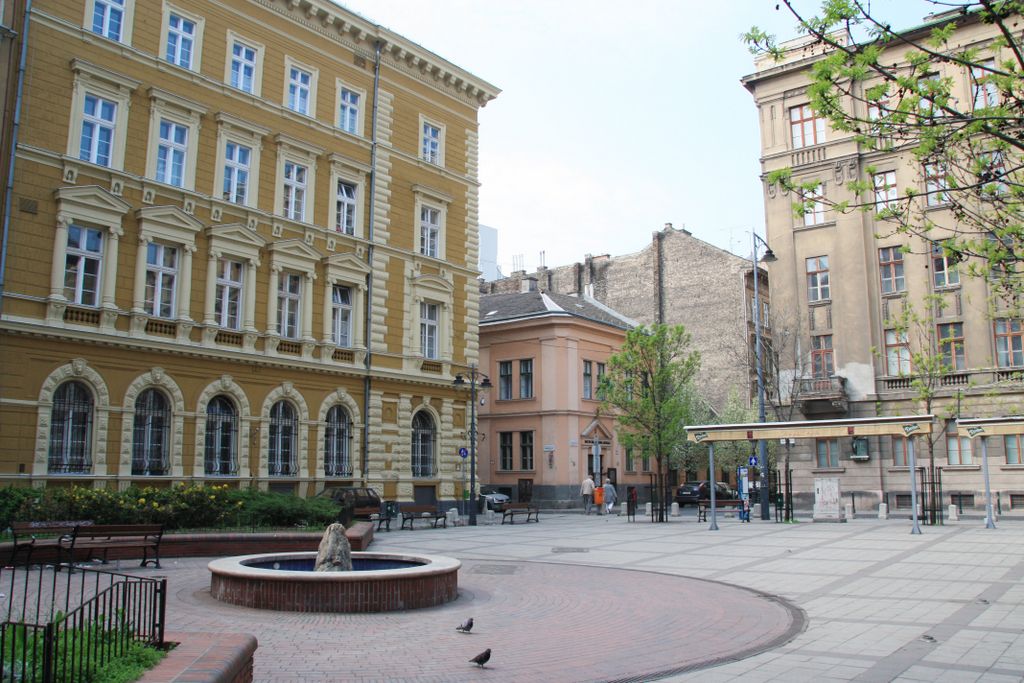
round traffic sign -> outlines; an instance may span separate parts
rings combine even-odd
[[[468,449],[464,447],[460,447],[458,453],[460,457],[464,458],[468,457],[469,453]]]

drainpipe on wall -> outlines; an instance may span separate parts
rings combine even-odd
[[[10,142],[10,149],[4,198],[2,233],[0,240],[0,312],[2,312],[5,284],[7,253],[13,198],[14,171],[20,124],[24,77],[27,60],[28,37],[32,0],[27,0],[24,8],[23,27],[21,37],[21,44],[16,83],[16,93]]]
[[[366,351],[364,361],[365,371],[364,378],[362,450],[361,475],[363,487],[368,486],[369,410],[372,379],[371,375],[372,361],[372,335],[373,276],[374,254],[374,236],[377,190],[376,176],[377,174],[378,122],[381,54],[381,40],[376,40],[375,46],[373,101],[373,115],[371,125],[370,207],[368,225],[367,263],[370,269],[366,277],[366,302],[364,308],[364,343]]]

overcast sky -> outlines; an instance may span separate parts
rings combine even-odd
[[[764,216],[759,171],[759,135],[754,101],[738,79],[753,71],[753,59],[739,37],[754,24],[783,38],[796,37],[794,18],[770,0],[335,0],[373,22],[384,25],[501,89],[503,93],[480,111],[480,222],[498,229],[498,265],[506,275],[512,270],[513,257],[520,256],[527,271],[539,265],[542,250],[549,268],[582,260],[585,254],[628,254],[642,249],[668,221],[701,239],[744,256],[749,254],[751,228],[764,235]],[[913,26],[935,7],[927,0],[873,0],[877,10],[895,26]],[[801,0],[801,7],[816,8],[819,0]]]

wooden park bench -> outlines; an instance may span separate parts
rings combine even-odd
[[[434,505],[402,505],[400,509],[402,517],[402,523],[401,528],[404,529],[408,521],[410,530],[414,528],[414,521],[417,519],[432,519],[434,528],[436,528],[438,522],[441,521],[445,529],[447,525],[447,518],[445,513],[440,511]]]
[[[745,501],[738,499],[725,499],[721,500],[716,500],[716,510],[727,508],[735,509],[741,512],[745,511]],[[709,499],[703,499],[698,502],[697,508],[698,512],[697,522],[702,522],[707,521],[707,514],[711,507],[711,503]]]
[[[144,567],[151,563],[157,568],[160,568],[159,548],[163,532],[163,524],[125,524],[123,525],[83,525],[75,527],[74,533],[69,537],[62,537],[61,542],[62,548],[70,563],[99,559],[106,565],[109,550],[142,550],[142,560],[139,566]]]
[[[13,539],[12,548],[9,564],[13,566],[18,558],[19,553],[24,553],[26,565],[31,564],[33,551],[37,549],[52,549],[59,565],[63,548],[62,540],[73,536],[77,527],[82,526],[93,525],[90,520],[65,520],[63,521],[46,521],[12,522],[10,526]]]
[[[539,509],[535,504],[522,502],[510,503],[505,504],[501,524],[505,523],[507,517],[510,524],[514,524],[514,520],[517,515],[525,515],[527,524],[533,517],[533,521],[539,523]]]

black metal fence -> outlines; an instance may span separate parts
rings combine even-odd
[[[130,644],[137,642],[158,646],[163,646],[167,588],[166,579],[161,577],[142,577],[89,568],[70,568],[65,565],[61,572],[52,566],[39,565],[19,568],[5,567],[0,570],[0,608],[5,610],[0,628],[0,682],[72,682],[85,680],[92,671],[124,653]]]

